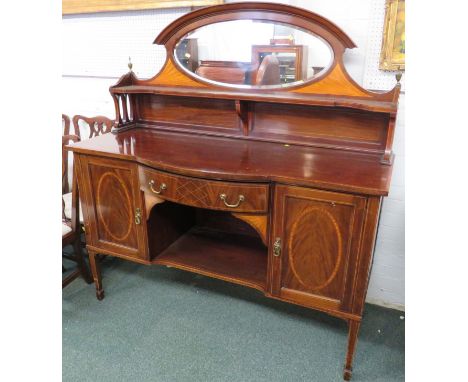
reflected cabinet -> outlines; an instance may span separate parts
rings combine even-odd
[[[344,379],[350,379],[369,278],[382,198],[388,194],[393,164],[392,146],[400,85],[386,93],[373,93],[356,84],[347,73],[343,61],[343,51],[355,47],[353,41],[334,24],[314,13],[295,7],[265,3],[235,3],[199,9],[176,20],[163,30],[154,42],[166,47],[167,57],[161,72],[149,79],[140,79],[131,70],[109,89],[115,106],[116,122],[112,132],[68,146],[75,156],[89,256],[98,299],[105,298],[98,254],[110,255],[146,265],[162,265],[200,274],[256,289],[268,297],[318,310],[345,320],[349,327]],[[319,343],[308,351],[322,351]]]
[[[266,56],[274,55],[278,61],[279,73],[279,78],[275,84],[285,84],[294,83],[306,79],[308,74],[307,71],[308,67],[307,63],[308,59],[307,52],[307,46],[299,45],[252,45],[252,58],[254,67],[260,67],[261,64]]]

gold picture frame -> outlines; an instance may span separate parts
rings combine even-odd
[[[85,0],[62,0],[62,15],[90,13],[107,12],[119,11],[140,10],[150,9],[167,8],[205,6],[224,4],[224,0]]]
[[[390,71],[400,71],[405,69],[405,0],[386,0],[386,9],[384,29],[380,59],[380,69]]]

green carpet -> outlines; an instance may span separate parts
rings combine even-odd
[[[347,327],[345,322],[311,310],[268,299],[254,290],[170,268],[140,265],[109,257],[103,264],[103,281],[106,297],[100,303],[95,297],[94,284],[88,285],[80,277],[63,290],[63,381],[90,381],[94,382],[145,381],[161,382],[253,381],[258,382],[341,381],[347,340]],[[367,304],[359,338],[354,365],[353,381],[404,381],[404,320],[400,319],[402,312]]]

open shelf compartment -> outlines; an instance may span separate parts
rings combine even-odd
[[[166,201],[162,204],[155,206],[151,212],[148,223],[148,231],[150,251],[152,263],[169,266],[180,269],[193,272],[258,289],[262,291],[266,290],[266,282],[268,249],[254,230],[244,222],[237,219],[227,212],[212,211],[183,206]],[[159,234],[155,221],[164,221],[164,231]],[[157,239],[164,236],[172,238],[163,245]],[[174,213],[169,213],[171,209]]]

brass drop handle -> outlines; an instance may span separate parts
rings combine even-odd
[[[158,191],[154,187],[155,184],[154,180],[150,180],[149,182],[149,186],[152,192],[158,195],[162,193],[162,191],[166,190],[167,188],[166,184],[165,183],[161,183],[161,184]]]
[[[140,208],[136,208],[135,213],[135,223],[136,225],[140,225],[141,223],[141,218],[142,218],[141,214],[141,210]]]
[[[273,245],[273,252],[274,256],[279,257],[281,254],[281,238],[277,237]]]
[[[239,196],[238,200],[236,204],[230,204],[226,201],[227,197],[227,195],[223,193],[224,194],[220,194],[220,199],[224,202],[225,206],[229,207],[230,208],[237,208],[245,199],[246,198],[242,195],[239,195]]]

